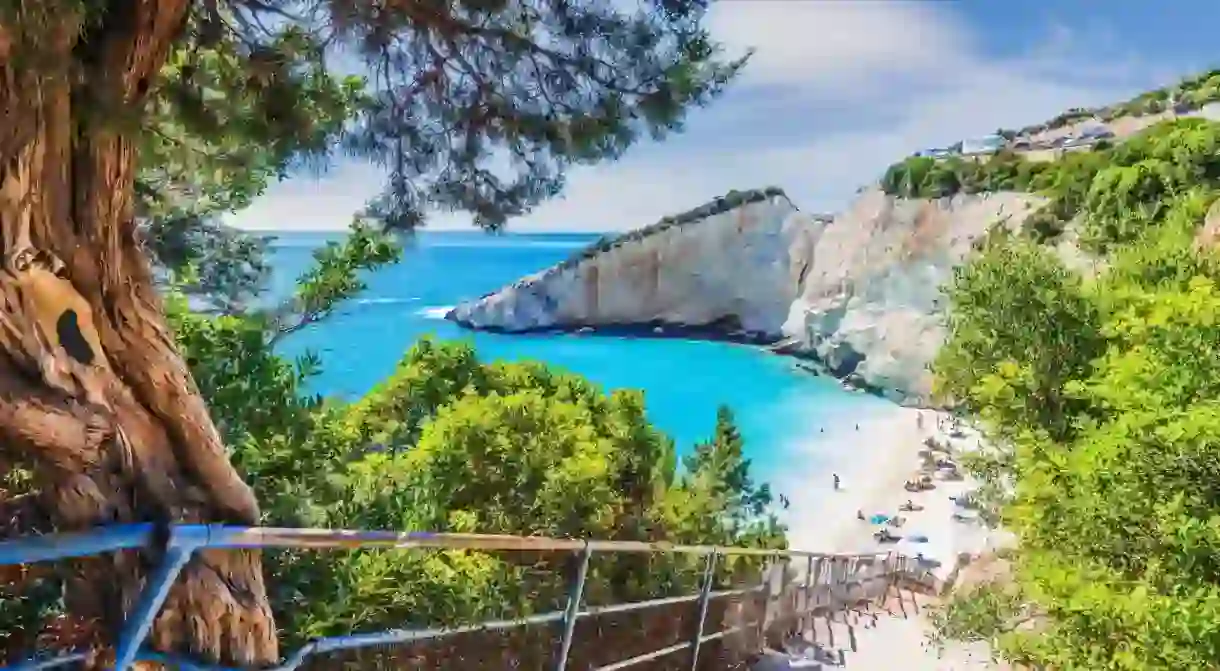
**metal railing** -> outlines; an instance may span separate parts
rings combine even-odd
[[[792,597],[795,608],[783,617],[811,626],[815,611],[834,611],[868,599],[866,586],[881,582],[886,593],[898,580],[930,587],[935,582],[916,560],[892,553],[848,554],[710,546],[688,546],[657,542],[606,541],[472,534],[188,525],[171,525],[167,535],[149,523],[105,527],[87,532],[27,537],[0,542],[0,566],[26,564],[82,557],[123,550],[163,547],[165,556],[151,574],[137,602],[123,625],[116,648],[115,669],[126,671],[134,662],[147,661],[191,671],[234,671],[143,648],[154,621],[181,570],[197,550],[208,549],[296,548],[301,549],[447,549],[493,551],[539,551],[580,553],[580,564],[569,586],[565,609],[511,620],[484,621],[471,626],[439,629],[399,629],[316,639],[293,652],[271,671],[295,671],[309,656],[354,649],[416,642],[464,633],[499,630],[553,623],[562,625],[562,636],[553,669],[566,671],[578,619],[692,602],[698,613],[697,629],[692,639],[600,667],[595,671],[614,671],[689,649],[692,669],[696,669],[702,645],[756,627],[764,633],[775,602]],[[705,556],[699,593],[645,601],[582,608],[590,558],[596,553],[681,553]],[[709,604],[714,599],[762,594],[767,595],[767,610],[759,620],[705,634]],[[735,590],[713,591],[718,561],[729,556],[755,556],[770,559],[761,585]],[[2,669],[29,671],[50,669],[86,660],[88,652],[80,651],[53,657],[36,656]],[[782,567],[782,578],[790,578],[793,560],[804,559],[803,584],[773,590],[777,568]]]

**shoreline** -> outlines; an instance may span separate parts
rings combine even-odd
[[[793,339],[737,329],[730,323],[694,327],[661,322],[596,327],[576,326],[523,330],[473,329],[455,319],[451,311],[445,319],[465,329],[524,335],[703,340],[744,346],[794,360],[792,374],[834,378],[845,395],[875,397],[885,403],[869,403],[858,411],[824,413],[821,427],[795,420],[782,443],[767,448],[775,451],[775,465],[756,474],[790,504],[778,515],[787,528],[788,547],[811,551],[874,554],[896,552],[912,556],[919,554],[938,563],[930,569],[943,585],[951,585],[964,558],[972,559],[1004,545],[1002,530],[986,530],[973,523],[954,520],[954,514],[962,511],[950,497],[963,496],[978,485],[968,478],[952,481],[934,480],[935,489],[908,493],[902,485],[919,474],[927,437],[949,445],[956,455],[970,450],[980,437],[968,427],[957,437],[938,424],[957,420],[944,408],[907,405],[879,390],[852,384],[851,375],[835,374],[810,353],[797,350]],[[926,643],[931,625],[921,609],[915,614],[881,618],[875,627],[856,627],[860,650],[848,657],[848,668],[876,670],[899,667],[929,671],[1007,668],[992,663],[985,645],[949,643],[942,656]],[[880,543],[872,537],[879,526],[857,519],[858,510],[867,517],[877,514],[907,518],[902,526],[889,528],[904,538],[897,543]],[[907,500],[923,508],[918,511],[898,511]],[[843,488],[835,492],[833,474],[841,476]],[[926,542],[909,542],[908,535],[926,536]],[[938,600],[932,596],[920,600],[921,607]]]
[[[981,438],[973,429],[962,426],[959,433],[950,429],[954,420],[948,412],[893,406],[862,416],[856,425],[854,417],[831,429],[805,440],[790,457],[794,467],[778,478],[771,479],[772,486],[792,502],[784,518],[791,547],[849,553],[894,551],[910,555],[920,554],[939,563],[932,571],[940,580],[947,580],[954,572],[962,555],[974,556],[1003,546],[1007,533],[986,528],[972,518],[975,514],[954,502],[979,486],[963,473],[958,480],[948,476],[950,469],[928,469],[923,453],[949,461],[976,448]],[[800,453],[814,452],[834,455],[833,472],[799,468]],[[877,514],[905,519],[899,527],[859,520],[858,512],[869,518]],[[905,482],[928,475],[933,488],[915,492],[905,490]],[[895,543],[879,543],[872,535],[882,527],[903,538]],[[930,438],[950,451],[930,450],[924,442]],[[909,501],[922,509],[902,512],[900,506]],[[834,491],[833,474],[842,477],[842,489]],[[911,536],[926,537],[926,541],[911,540]]]
[[[977,523],[953,518],[965,510],[949,497],[962,497],[979,484],[966,476],[958,480],[933,479],[934,489],[909,493],[902,485],[920,474],[928,437],[949,448],[951,452],[931,451],[933,458],[952,458],[977,448],[981,438],[973,428],[962,426],[960,433],[952,430],[954,419],[948,412],[890,406],[861,417],[857,430],[854,417],[845,419],[838,427],[805,440],[799,451],[838,451],[845,459],[838,473],[844,486],[835,492],[832,473],[814,469],[800,472],[798,454],[792,454],[793,469],[783,478],[772,481],[778,493],[792,492],[792,515],[786,515],[790,548],[845,553],[897,552],[911,556],[919,554],[940,564],[929,568],[944,587],[951,589],[961,567],[1011,543],[1011,535],[1001,529],[988,530]],[[995,671],[1011,668],[992,659],[986,643],[949,641],[941,651],[928,643],[932,625],[926,616],[928,607],[940,600],[941,595],[921,597],[914,615],[892,613],[877,619],[872,626],[855,627],[853,651],[846,656],[846,668],[874,671],[897,668],[915,671]],[[899,515],[907,519],[899,528],[858,520],[857,510],[867,517],[876,514]],[[897,543],[880,543],[872,537],[875,530],[884,527],[904,538]],[[898,508],[909,500],[923,509],[903,512]],[[927,542],[910,542],[909,535],[927,536]]]
[[[966,451],[980,439],[972,428],[955,438],[942,428],[957,420],[944,408],[902,404],[880,389],[858,383],[849,372],[829,368],[814,354],[795,348],[795,340],[780,335],[742,329],[735,319],[697,325],[657,321],[602,325],[573,324],[523,329],[476,327],[459,319],[451,309],[444,318],[464,329],[498,334],[696,340],[751,346],[765,353],[795,360],[801,374],[832,377],[847,394],[864,393],[887,402],[883,407],[845,419],[841,425],[823,427],[821,432],[800,437],[800,444],[785,455],[794,465],[781,474],[761,474],[777,494],[783,494],[790,504],[782,518],[788,526],[789,547],[837,552],[919,552],[942,563],[934,573],[943,580],[955,567],[959,553],[976,554],[991,543],[989,534],[963,528],[964,523],[952,520],[958,506],[948,497],[962,496],[978,485],[968,478],[954,481],[936,480],[932,490],[911,493],[902,488],[907,479],[918,478],[924,441],[930,438],[959,452]],[[879,527],[858,519],[857,511],[868,517],[878,514],[907,518],[903,526],[891,529],[895,534],[928,536],[927,543],[879,543],[871,536]],[[830,456],[834,464],[818,464],[811,470],[800,469],[801,457],[812,452]],[[902,512],[897,508],[909,500],[924,510]],[[842,476],[844,488],[834,492],[832,475]],[[852,446],[850,455],[844,453],[843,446]],[[848,455],[859,459],[839,461]]]
[[[816,377],[827,376],[836,379],[847,393],[863,393],[888,401],[901,408],[929,410],[941,410],[933,406],[903,403],[904,395],[872,385],[854,375],[854,370],[829,366],[816,354],[798,347],[799,341],[789,336],[745,329],[733,319],[726,319],[701,325],[695,325],[657,320],[617,324],[569,324],[517,329],[510,329],[493,326],[475,326],[471,322],[457,318],[456,307],[448,310],[443,319],[465,330],[503,335],[536,335],[654,339],[699,340],[757,347],[765,353],[792,359],[799,362],[796,367],[806,374]]]

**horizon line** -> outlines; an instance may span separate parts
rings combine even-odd
[[[570,235],[574,234],[603,235],[609,233],[628,233],[628,230],[617,231],[613,230],[548,230],[544,231],[508,229],[494,232],[482,230],[474,227],[466,228],[437,228],[419,227],[414,233],[466,233],[491,236],[504,235],[520,235],[524,234],[537,235]],[[302,233],[331,234],[349,232],[348,228],[324,229],[278,229],[242,228],[232,227],[236,230],[253,234]]]

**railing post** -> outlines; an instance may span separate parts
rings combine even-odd
[[[801,608],[801,612],[798,618],[797,625],[800,630],[800,636],[803,640],[807,625],[812,625],[812,587],[814,563],[814,557],[810,554],[807,558],[805,581],[803,588],[804,598]]]
[[[778,594],[773,595],[774,607],[774,621],[783,623],[781,630],[786,638],[793,624],[788,620],[790,606],[794,609],[795,605],[794,595],[788,589],[789,570],[791,566],[791,556],[784,555],[780,564],[778,581]]]
[[[582,552],[577,575],[570,587],[563,620],[564,626],[559,656],[555,667],[556,671],[565,671],[573,639],[575,627],[578,619],[592,551],[591,547],[587,542]]]
[[[147,580],[136,606],[126,619],[116,648],[115,671],[125,671],[134,661],[179,573],[189,561],[194,551],[206,541],[207,530],[203,527],[190,526],[186,527],[171,527],[163,558],[153,573]]]
[[[779,565],[778,556],[773,554],[768,564],[764,576],[764,603],[761,616],[758,621],[757,634],[758,632],[758,647],[760,651],[765,648],[766,640],[766,633],[773,597],[773,585],[775,568]]]
[[[827,578],[828,607],[826,617],[827,623],[828,645],[834,648],[835,644],[834,619],[838,606],[836,598],[838,567],[840,562],[838,557],[831,557]]]
[[[714,580],[716,563],[718,559],[718,552],[714,551],[707,556],[698,604],[699,615],[696,629],[692,644],[692,660],[690,669],[693,671],[697,668],[707,612],[709,607],[710,597]]]

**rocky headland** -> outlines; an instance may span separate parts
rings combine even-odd
[[[1170,118],[1220,119],[1220,89],[1212,85],[1219,76],[1209,73],[1180,82],[1173,94],[1161,89],[1109,107],[1071,110],[1045,123],[999,134],[1008,144],[991,158],[954,156],[944,160],[914,156],[892,166],[880,183],[862,192],[845,210],[832,216],[802,213],[779,188],[730,193],[698,208],[617,237],[602,240],[564,262],[452,310],[447,317],[465,327],[510,333],[557,332],[720,339],[761,345],[811,361],[803,365],[907,405],[932,406],[929,365],[944,339],[944,285],[994,226],[1024,229],[1051,243],[1068,265],[1089,274],[1105,261],[1080,252],[1072,229],[1038,192],[1047,191],[1031,177],[1054,162],[1066,164],[1061,171],[1072,175],[1089,161],[1064,159],[1067,154],[1100,152]]]
[[[984,234],[995,225],[1017,226],[1042,200],[1034,195],[1003,192],[932,199],[904,199],[873,189],[863,192],[847,210],[832,217],[802,213],[779,188],[732,193],[684,214],[591,246],[571,259],[452,310],[447,317],[465,327],[509,333],[571,331],[654,337],[701,337],[768,345],[775,351],[811,359],[832,375],[907,405],[929,405],[931,388],[930,362],[944,337],[942,287]]]

